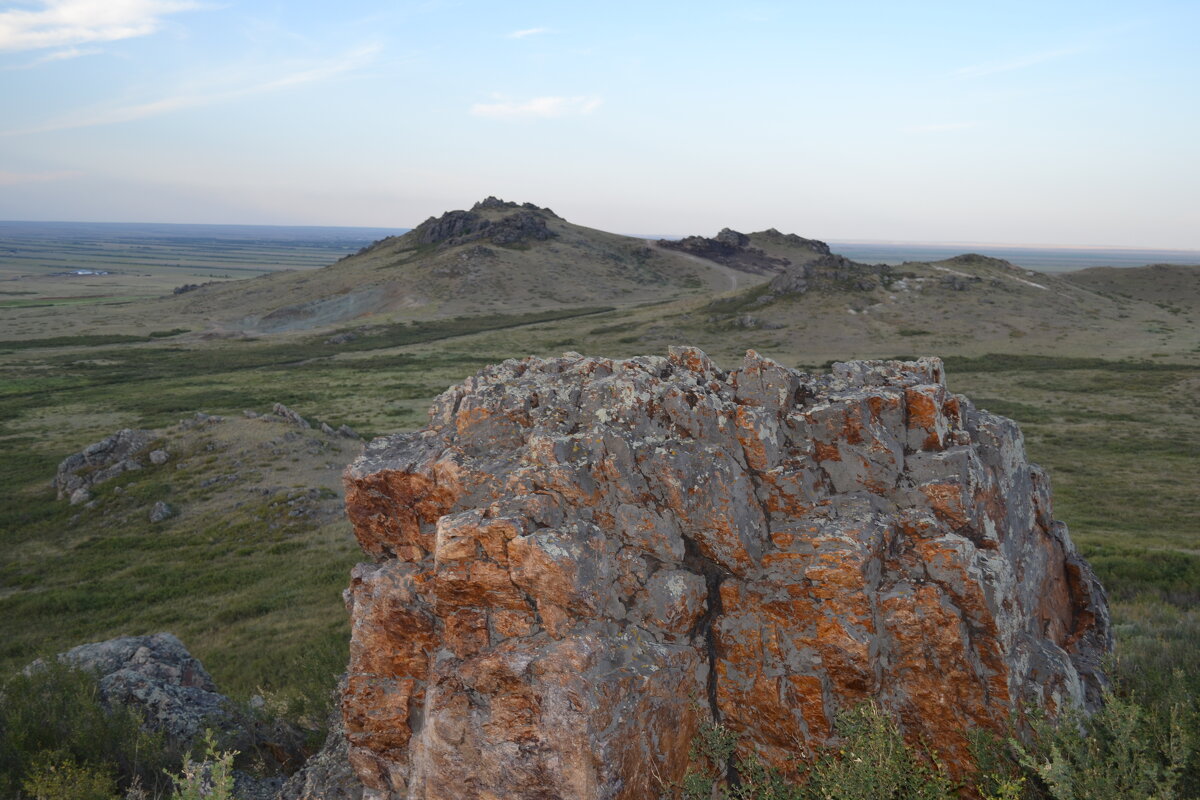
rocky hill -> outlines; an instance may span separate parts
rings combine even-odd
[[[663,250],[646,241],[574,225],[546,208],[488,198],[467,210],[456,210],[431,218],[403,236],[386,238],[323,269],[267,275],[249,281],[200,287],[183,296],[165,301],[164,309],[184,317],[199,318],[216,327],[261,332],[280,332],[324,327],[371,317],[376,321],[394,316],[423,318],[597,304],[628,304],[683,296],[700,291],[723,291],[731,285],[723,266]]]
[[[675,348],[668,357],[524,359],[489,368],[439,397],[424,430],[374,440],[346,472],[347,510],[370,563],[356,567],[348,594],[353,626],[349,681],[342,703],[352,765],[366,786],[380,796],[645,798],[684,779],[693,736],[716,720],[737,736],[736,755],[788,771],[794,758],[830,742],[835,714],[866,700],[876,700],[912,740],[932,742],[959,775],[971,765],[966,730],[997,730],[1026,704],[1055,714],[1070,706],[1096,707],[1103,680],[1098,663],[1112,645],[1105,594],[1053,513],[1046,475],[1027,462],[1017,425],[946,391],[941,361],[837,363],[831,375],[801,374],[749,352],[740,369],[723,373],[698,349]]]

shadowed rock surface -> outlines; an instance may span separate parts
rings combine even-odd
[[[347,596],[353,624],[349,678],[342,705],[351,763],[372,797],[645,798],[684,776],[690,742],[704,719],[717,719],[739,735],[739,748],[776,767],[830,740],[835,713],[873,698],[912,736],[933,743],[956,772],[970,765],[966,733],[976,726],[998,730],[1023,701],[1051,710],[1098,704],[1103,680],[1098,664],[1112,644],[1105,595],[1052,512],[1047,477],[1027,460],[1016,423],[981,410],[946,390],[941,361],[837,363],[829,376],[792,371],[750,351],[739,369],[724,373],[697,349],[673,348],[668,357],[525,359],[492,366],[437,398],[426,430],[376,439],[346,471],[347,509],[362,548],[376,561],[356,567]]]
[[[107,705],[123,705],[135,707],[144,715],[148,724],[178,742],[189,744],[209,725],[217,727],[229,721],[229,699],[219,693],[212,678],[199,661],[191,655],[177,637],[167,632],[145,636],[131,636],[78,646],[59,656],[59,660],[97,675],[101,700]]]
[[[750,236],[725,227],[713,238],[691,236],[678,240],[658,240],[658,246],[716,262],[737,270],[755,274],[773,274],[781,272],[792,264],[789,259],[770,255],[760,248],[752,246]],[[828,252],[828,246],[815,240],[806,240],[792,234],[795,244],[824,248],[824,252]],[[772,228],[771,233],[779,234]]]
[[[869,265],[858,263],[839,255],[827,254],[807,263],[791,266],[770,281],[769,290],[775,295],[802,294],[817,285],[848,290],[867,291],[874,289],[883,279],[890,277],[891,269],[888,265]]]

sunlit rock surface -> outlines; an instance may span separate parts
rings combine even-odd
[[[837,363],[829,376],[796,372],[750,352],[737,370],[723,373],[701,351],[678,347],[666,357],[525,359],[491,367],[437,398],[426,430],[376,439],[346,472],[347,509],[370,563],[357,566],[347,595],[353,626],[349,683],[342,702],[351,762],[372,797],[651,798],[685,773],[690,741],[703,720],[715,718],[739,734],[741,748],[774,766],[829,740],[835,713],[872,698],[899,721],[907,736],[927,739],[960,772],[969,764],[965,733],[973,727],[999,728],[1022,701],[1054,709],[1099,702],[1099,659],[1112,646],[1104,593],[1052,512],[1047,478],[1027,458],[1015,423],[981,410],[946,389],[941,361]]]

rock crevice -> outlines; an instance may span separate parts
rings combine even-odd
[[[675,347],[667,357],[525,359],[492,366],[437,398],[425,430],[376,439],[346,472],[347,509],[362,547],[379,562],[356,567],[347,597],[354,628],[343,710],[351,765],[378,797],[477,796],[632,798],[652,796],[687,770],[690,741],[705,720],[719,721],[738,735],[740,752],[785,769],[793,757],[829,742],[836,713],[872,698],[910,735],[928,740],[960,771],[969,765],[966,734],[973,727],[998,729],[1023,702],[1055,709],[1099,702],[1099,658],[1112,645],[1103,591],[1052,514],[1047,480],[1025,457],[1019,429],[946,390],[941,361],[837,363],[829,376],[796,372],[750,352],[738,370],[723,372],[698,350]]]

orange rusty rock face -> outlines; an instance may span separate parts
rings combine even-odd
[[[838,363],[827,377],[794,372],[750,352],[738,371],[723,374],[701,351],[677,347],[669,356],[613,361],[569,354],[560,359],[508,362],[486,370],[438,398],[428,430],[376,440],[347,472],[347,510],[363,549],[381,564],[357,567],[347,597],[353,623],[349,677],[342,705],[353,768],[377,796],[409,800],[431,797],[621,799],[654,797],[683,779],[692,738],[704,721],[718,720],[739,734],[738,751],[785,770],[831,741],[836,714],[868,699],[878,703],[911,739],[932,742],[960,775],[970,767],[969,730],[999,727],[1025,701],[1053,710],[1099,702],[1099,659],[1111,644],[1103,591],[1052,515],[1043,473],[1026,464],[1017,427],[946,391],[939,361]]]

